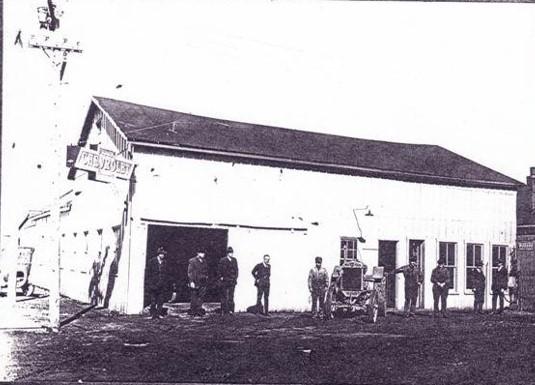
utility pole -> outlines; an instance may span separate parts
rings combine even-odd
[[[79,42],[73,42],[63,36],[59,36],[60,22],[59,18],[56,14],[56,6],[51,0],[47,0],[47,6],[37,7],[37,12],[40,32],[31,36],[28,42],[28,47],[39,49],[47,56],[51,63],[57,76],[51,83],[53,90],[52,96],[54,109],[53,114],[54,124],[53,131],[50,136],[51,146],[54,150],[55,157],[54,165],[56,169],[52,184],[53,205],[50,211],[50,240],[52,245],[50,259],[49,308],[49,328],[56,333],[60,327],[60,298],[61,276],[61,228],[60,224],[62,185],[62,168],[65,166],[61,156],[66,152],[62,140],[62,133],[60,127],[61,116],[58,112],[62,90],[62,85],[66,84],[63,80],[70,53],[82,53]]]

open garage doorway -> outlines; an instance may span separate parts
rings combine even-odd
[[[205,302],[219,302],[220,298],[216,284],[217,267],[220,258],[225,257],[228,237],[228,230],[196,227],[149,225],[147,241],[147,261],[155,256],[158,247],[162,246],[168,251],[167,258],[172,276],[172,280],[176,288],[176,302],[190,302],[190,292],[188,286],[187,272],[189,259],[195,256],[199,249],[203,249],[206,254],[206,260],[208,264],[209,278]],[[145,305],[150,302],[145,289]]]

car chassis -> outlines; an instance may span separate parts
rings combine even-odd
[[[326,295],[324,305],[324,315],[326,319],[330,319],[342,315],[366,314],[369,322],[375,323],[379,315],[385,316],[385,280],[383,267],[374,267],[372,275],[365,275],[367,269],[366,265],[356,259],[352,260],[347,260],[340,266],[335,266]]]

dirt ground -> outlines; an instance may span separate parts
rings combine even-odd
[[[316,320],[303,313],[275,313],[270,318],[251,314],[239,314],[224,317],[211,313],[202,318],[191,318],[185,314],[185,308],[173,307],[168,317],[154,321],[145,316],[119,316],[102,309],[93,309],[78,319],[64,326],[58,334],[31,331],[1,331],[0,380],[97,382],[101,381],[148,382],[279,383],[407,384],[535,384],[535,315],[507,312],[502,316],[476,315],[466,312],[453,312],[448,319],[433,319],[428,312],[409,319],[391,313],[374,324],[366,323],[364,319],[345,318],[328,321]],[[63,301],[63,317],[83,307],[71,301]]]

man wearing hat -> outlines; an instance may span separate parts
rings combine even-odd
[[[447,306],[447,299],[449,288],[450,281],[450,277],[449,270],[445,266],[445,259],[441,256],[437,262],[438,266],[432,271],[431,280],[433,284],[432,293],[433,291],[434,307],[434,311],[433,316],[436,317],[438,316],[439,308],[439,300],[441,305],[440,310],[444,318],[448,317],[446,312]]]
[[[271,270],[270,257],[267,253],[263,257],[263,261],[255,266],[252,271],[252,274],[255,280],[255,285],[257,288],[257,300],[256,307],[258,311],[262,312],[262,296],[264,301],[263,308],[263,313],[265,316],[269,316],[269,304],[270,282]]]
[[[188,276],[191,293],[191,301],[189,314],[195,316],[201,316],[205,314],[205,310],[202,307],[206,290],[208,278],[208,268],[207,263],[205,260],[205,255],[204,251],[198,251],[196,256],[189,260],[188,271]]]
[[[404,276],[405,301],[404,308],[405,316],[407,317],[415,315],[416,300],[417,302],[419,288],[423,281],[423,275],[420,269],[418,268],[416,255],[411,255],[409,259],[409,264],[395,269],[393,273],[396,274],[402,272]]]
[[[228,247],[226,256],[220,259],[218,267],[218,276],[222,291],[221,296],[221,314],[230,314],[234,312],[234,292],[237,281],[239,271],[237,261],[235,257],[233,257],[233,247]]]
[[[492,310],[493,314],[500,314],[503,312],[504,304],[504,293],[507,288],[508,274],[507,269],[504,264],[504,260],[501,256],[498,260],[498,268],[493,272],[491,289],[492,291]],[[500,307],[498,311],[496,311],[497,299],[500,298]]]
[[[481,314],[483,313],[483,308],[486,278],[482,270],[483,262],[482,264],[482,260],[476,261],[476,269],[472,270],[472,280],[473,286],[472,290],[474,291],[474,312]]]
[[[163,314],[163,305],[165,298],[169,293],[170,283],[170,276],[167,261],[165,260],[167,253],[163,247],[159,247],[157,250],[156,257],[150,259],[147,268],[147,288],[151,298],[150,313],[153,319],[159,319]]]
[[[308,287],[311,294],[312,302],[312,310],[311,308],[312,317],[319,317],[323,313],[325,294],[329,284],[329,278],[326,269],[322,267],[322,258],[318,256],[315,259],[315,267],[311,268],[308,278]],[[319,303],[319,312],[318,309],[318,301]]]

